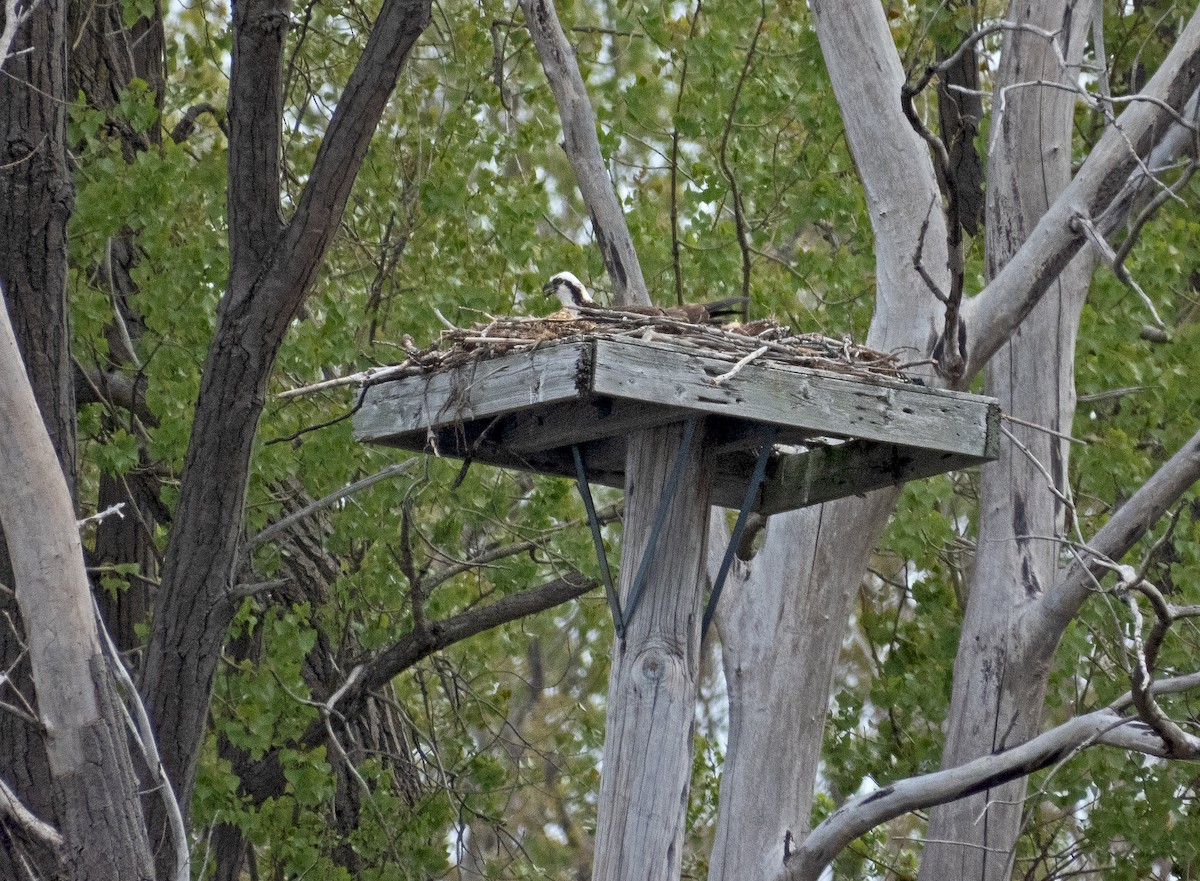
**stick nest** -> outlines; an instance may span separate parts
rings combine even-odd
[[[377,368],[284,392],[282,398],[342,385],[367,386],[407,376],[426,375],[507,354],[596,337],[659,342],[709,358],[728,360],[736,372],[750,362],[798,366],[864,377],[881,377],[904,382],[913,382],[903,372],[897,356],[852,343],[849,339],[837,340],[818,334],[797,334],[771,317],[743,324],[699,325],[671,318],[607,310],[581,309],[582,318],[560,311],[546,317],[521,318],[499,317],[464,328],[450,326],[433,345],[421,350],[406,335],[403,346],[409,357],[398,365]]]

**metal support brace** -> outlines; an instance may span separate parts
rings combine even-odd
[[[705,638],[726,580],[737,547],[741,540],[752,504],[765,476],[767,462],[778,427],[763,425],[760,433],[762,442],[755,468],[748,486],[715,581],[702,618],[701,641]]]
[[[657,542],[684,469],[687,453],[691,445],[697,420],[697,416],[693,415],[686,418],[683,435],[680,441],[673,467],[659,502],[650,534],[634,580],[628,595],[628,602],[622,623],[625,629],[629,626],[642,594]]]
[[[572,445],[578,487],[584,503],[590,525],[608,601],[614,620],[617,638],[623,637],[642,595],[650,563],[668,511],[683,473],[686,455],[694,438],[697,416],[689,416],[684,422],[684,430],[672,469],[657,508],[650,535],[636,575],[628,594],[628,606],[622,610],[618,595],[613,585],[598,521],[586,476],[583,460],[578,445]]]
[[[577,444],[571,445],[579,491],[585,507],[610,609],[614,620],[616,636],[622,638],[631,621],[644,589],[649,566],[668,511],[682,476],[686,455],[692,443],[697,417],[691,415],[685,422],[684,430],[672,469],[657,508],[649,538],[628,596],[628,606],[623,610],[613,582],[581,452]],[[745,529],[749,511],[765,477],[766,467],[777,430],[777,426],[763,426],[760,435],[762,440],[759,454],[724,556],[703,615],[701,639],[706,635],[735,553]]]
[[[606,593],[607,600],[614,620],[616,635],[620,639],[624,634],[624,622],[618,595],[614,587],[601,532],[581,453],[578,444],[572,444],[572,450],[578,487],[587,515]]]

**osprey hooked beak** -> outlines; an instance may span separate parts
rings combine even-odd
[[[575,316],[579,316],[578,307],[596,308],[597,304],[593,300],[580,280],[572,273],[563,271],[556,274],[543,286],[543,292],[549,296],[555,296],[562,305],[565,310]]]

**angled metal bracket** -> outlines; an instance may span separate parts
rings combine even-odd
[[[605,589],[607,599],[615,624],[616,635],[620,639],[624,634],[624,626],[619,597],[613,583],[601,532],[582,457],[578,444],[572,444],[572,451],[576,472],[577,485],[586,511]]]
[[[687,453],[694,437],[697,416],[689,416],[686,421],[673,466],[658,504],[648,541],[627,598],[627,606],[623,609],[613,581],[581,451],[576,443],[571,446],[577,483],[584,504],[617,637],[622,639],[643,594],[650,564],[670,506],[682,477]],[[706,635],[735,553],[745,529],[749,511],[765,477],[766,467],[777,431],[777,426],[762,426],[760,451],[724,556],[705,609],[702,622],[701,639]]]
[[[623,637],[642,595],[651,561],[670,506],[682,477],[687,452],[691,446],[698,417],[690,416],[685,420],[683,433],[669,477],[657,507],[650,535],[637,572],[628,594],[627,607],[623,610],[613,582],[591,493],[581,452],[577,444],[571,446],[575,466],[577,483],[587,514],[606,592],[607,600],[613,616],[617,638]]]
[[[768,460],[778,428],[773,425],[763,425],[760,433],[761,445],[754,471],[745,493],[730,539],[711,592],[703,615],[701,631],[701,642],[705,638],[726,580],[734,555],[743,535],[752,505],[764,479]]]

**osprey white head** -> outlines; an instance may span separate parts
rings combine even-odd
[[[543,293],[557,297],[565,310],[575,316],[579,315],[579,307],[597,308],[597,304],[591,297],[582,282],[572,273],[566,271],[555,274],[543,287]]]

